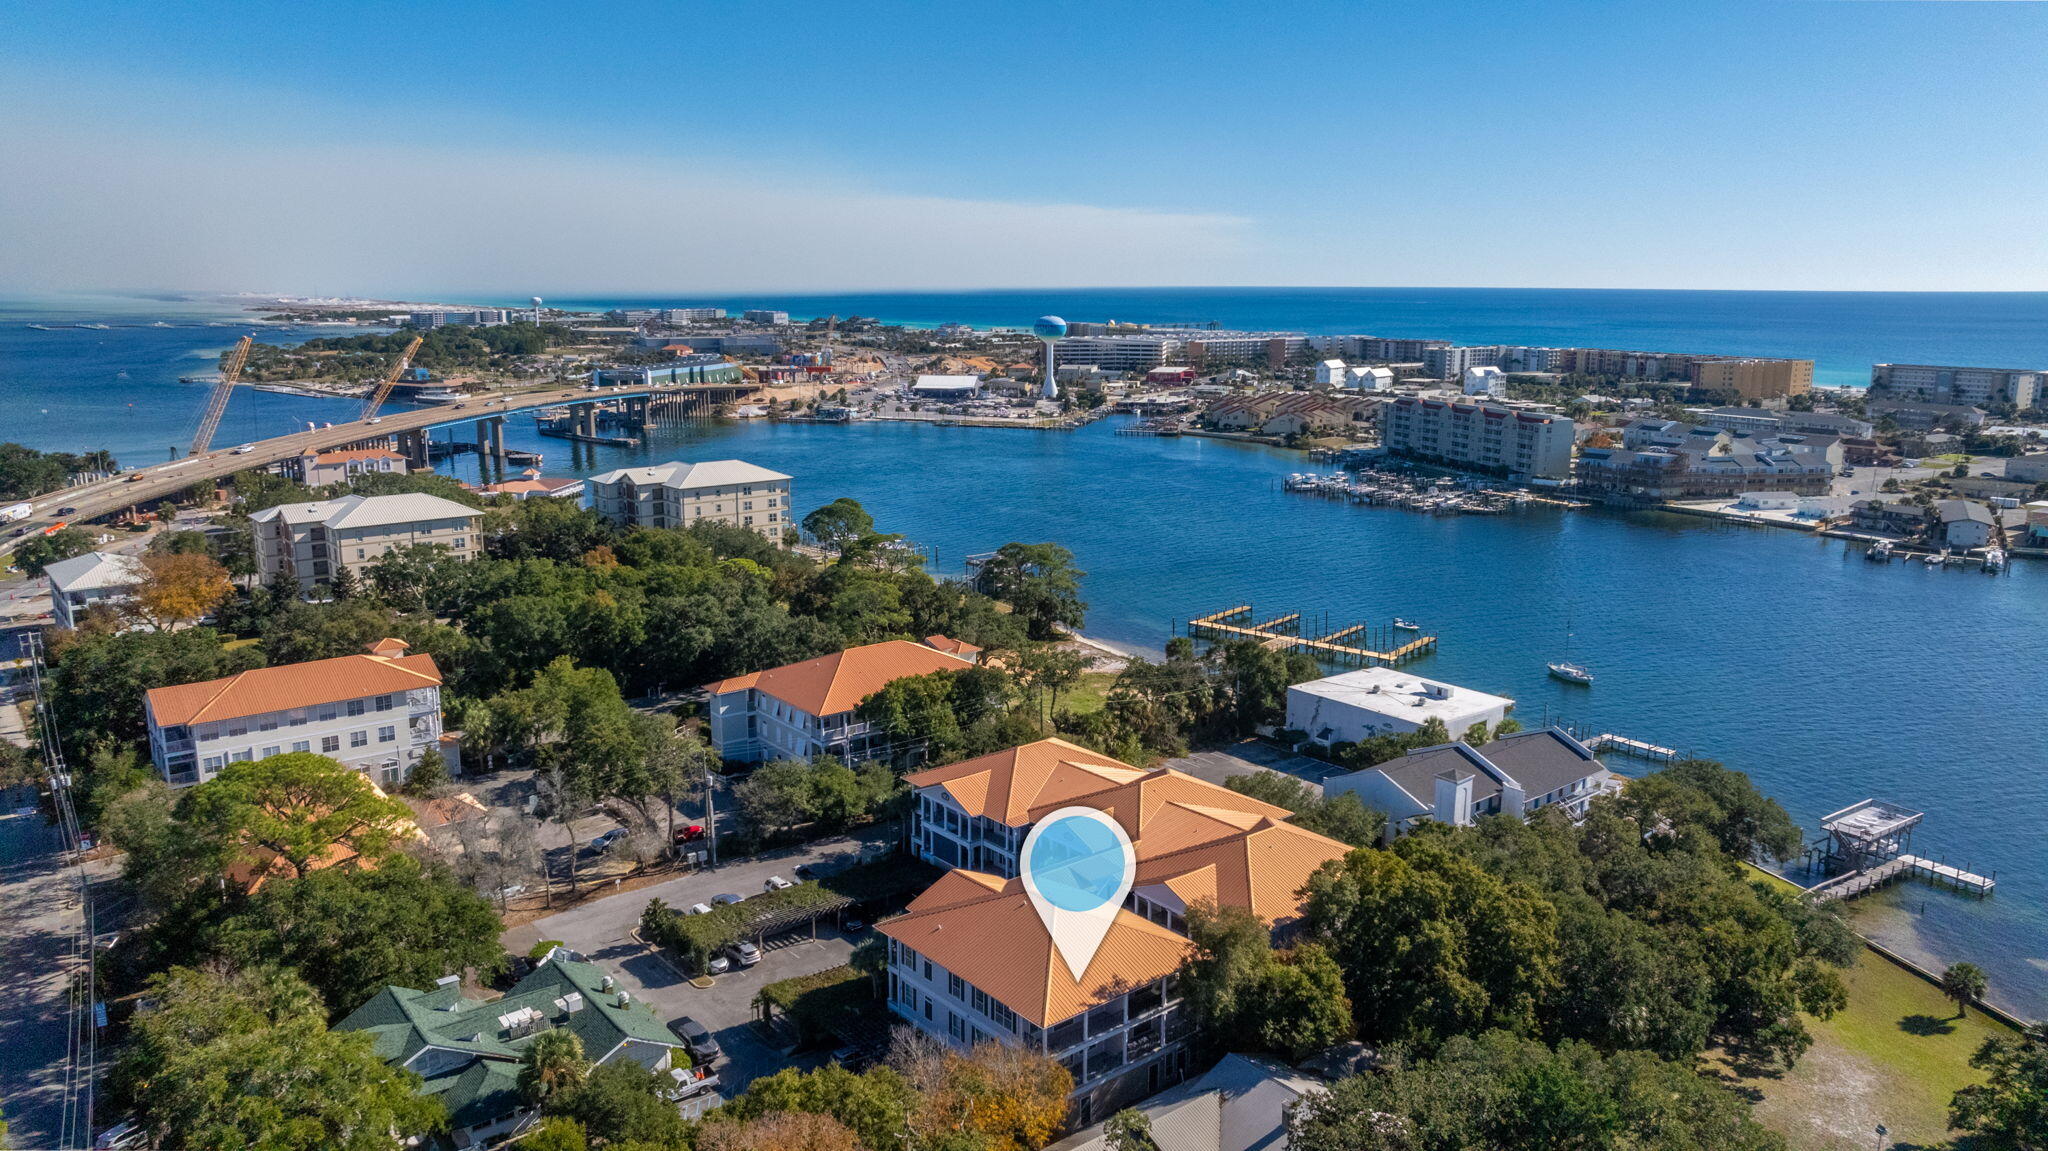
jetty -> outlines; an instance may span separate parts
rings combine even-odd
[[[1610,750],[1621,754],[1656,762],[1669,763],[1677,761],[1682,755],[1678,750],[1608,732],[1604,732],[1582,741],[1588,749],[1596,752]]]
[[[1875,890],[1901,878],[1915,878],[1981,897],[1994,893],[1997,879],[1908,852],[1912,834],[1924,817],[1922,813],[1873,798],[1867,799],[1824,817],[1820,825],[1827,836],[1807,848],[1809,864],[1817,857],[1822,867],[1840,872],[1806,890],[1806,898],[1817,902],[1851,898]]]
[[[1353,623],[1312,635],[1302,635],[1302,615],[1293,611],[1259,621],[1251,604],[1242,604],[1188,620],[1187,635],[1214,641],[1253,640],[1271,650],[1303,652],[1332,663],[1393,667],[1436,651],[1438,637],[1426,633],[1404,643],[1393,642],[1399,631],[1390,625],[1378,627],[1364,623]]]

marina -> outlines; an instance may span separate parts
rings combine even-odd
[[[1242,639],[1254,640],[1273,650],[1303,652],[1330,663],[1393,667],[1435,652],[1438,637],[1427,634],[1401,644],[1392,643],[1394,628],[1375,629],[1366,623],[1349,624],[1312,637],[1300,635],[1302,620],[1300,612],[1291,612],[1259,622],[1236,623],[1231,621],[1254,619],[1253,607],[1243,604],[1187,621],[1187,635],[1212,641]],[[1379,649],[1362,647],[1351,641],[1371,642],[1374,634],[1381,636]]]

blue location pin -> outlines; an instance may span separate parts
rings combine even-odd
[[[1075,979],[1079,981],[1101,945],[1135,879],[1135,852],[1126,833],[1116,821],[1097,809],[1077,806],[1058,810],[1036,823],[1023,843],[1021,877],[1026,892]]]

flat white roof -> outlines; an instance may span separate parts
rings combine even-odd
[[[1456,738],[1461,732],[1456,720],[1498,707],[1513,706],[1512,699],[1421,677],[1402,670],[1376,667],[1357,670],[1289,687],[1289,693],[1297,692],[1419,725],[1434,717],[1443,720]]]

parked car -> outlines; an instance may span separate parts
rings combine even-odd
[[[727,956],[735,963],[742,967],[749,967],[761,962],[762,953],[759,947],[751,941],[739,940],[729,945],[726,950]]]
[[[712,910],[711,906],[700,902],[690,906],[684,913],[688,915],[707,914]]]
[[[707,1028],[691,1017],[683,1016],[671,1021],[668,1025],[669,1030],[683,1042],[693,1061],[698,1064],[708,1064],[722,1057],[722,1052],[715,1038]]]
[[[724,906],[734,905],[743,902],[745,897],[737,894],[729,893],[723,893],[713,897],[712,902],[717,905]]]
[[[713,954],[710,958],[706,966],[707,973],[713,975],[723,974],[731,969],[731,963],[728,957],[722,952]]]
[[[764,890],[770,892],[786,889],[795,886],[792,882],[779,876],[770,876],[764,883]]]
[[[582,855],[586,857],[594,857],[603,855],[614,849],[628,837],[628,830],[621,827],[609,830],[594,837],[583,846]]]
[[[116,1151],[116,1149],[141,1148],[148,1144],[148,1132],[136,1120],[130,1119],[122,1122],[102,1133],[94,1143],[94,1147],[103,1151]]]
[[[867,925],[862,918],[849,916],[843,921],[842,928],[844,935],[856,935],[866,931]]]

